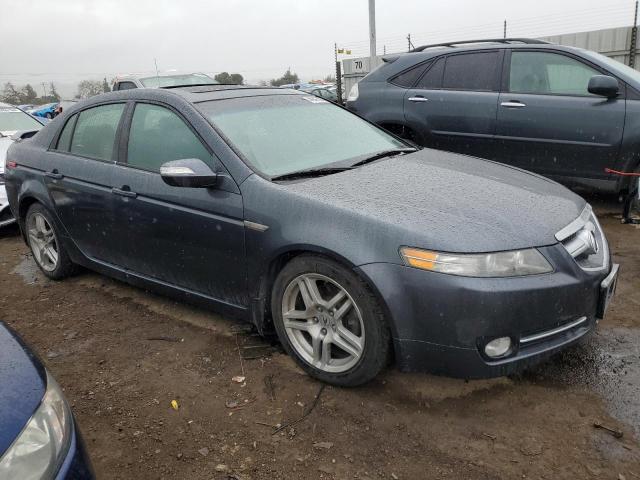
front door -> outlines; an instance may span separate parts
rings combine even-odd
[[[502,57],[502,51],[493,50],[449,55],[435,61],[414,87],[407,91],[404,98],[404,113],[408,125],[422,136],[422,143],[430,147],[484,157],[489,155],[492,149],[496,125],[496,114]]]
[[[120,259],[117,244],[118,240],[114,235],[114,220],[112,186],[115,159],[117,154],[116,142],[118,128],[125,109],[125,103],[115,103],[90,108],[72,116],[66,123],[48,160],[45,175],[45,181],[57,214],[71,238],[84,255],[91,259],[111,263],[118,263]]]
[[[135,106],[128,136],[126,162],[117,166],[114,176],[117,222],[126,257],[124,267],[133,273],[235,306],[246,306],[246,273],[242,198],[236,185],[217,158],[206,148],[199,137],[177,113],[167,107],[155,104],[139,103]],[[165,184],[159,173],[162,164],[170,160],[197,158],[208,164],[221,177],[216,188],[191,188],[175,187]]]
[[[574,177],[607,178],[604,169],[615,165],[623,134],[625,114],[625,101],[623,93],[619,98],[610,99],[588,93],[588,85],[590,77],[604,73],[574,57],[556,52],[513,49],[506,65],[508,78],[505,90],[500,96],[498,115],[497,140],[500,146],[496,160],[547,175]]]

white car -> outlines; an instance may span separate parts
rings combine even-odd
[[[4,174],[6,153],[10,145],[16,140],[28,138],[43,127],[43,123],[33,116],[26,113],[22,110],[12,105],[0,102],[0,228],[16,222],[9,207],[7,196],[4,184]]]

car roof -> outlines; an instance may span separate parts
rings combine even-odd
[[[184,98],[188,101],[192,103],[230,98],[272,95],[281,95],[302,94],[299,90],[265,86],[237,85],[201,85],[199,86],[179,86],[160,89],[165,91],[172,92]]]

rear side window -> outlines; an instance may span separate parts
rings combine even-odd
[[[430,65],[432,63],[427,61],[427,63],[416,66],[392,78],[390,82],[398,86],[409,88],[413,87],[418,79]]]
[[[83,111],[79,115],[76,124],[71,145],[70,152],[74,154],[85,156],[108,161],[113,159],[113,154],[117,128],[125,106],[124,104],[110,104],[91,108]]]
[[[134,89],[138,87],[132,82],[128,81],[127,81],[122,81],[124,82],[119,82],[117,86],[117,90],[121,90]]]
[[[495,90],[498,70],[498,51],[491,52],[477,52],[465,54],[451,55],[447,57],[446,62],[443,80],[443,88],[457,90],[486,91],[490,91]]]
[[[198,138],[179,116],[167,108],[155,105],[141,103],[136,105],[131,126],[128,144],[127,164],[149,171],[159,172],[162,164],[173,160],[197,158],[210,165],[212,156],[206,149]]]
[[[442,80],[445,62],[445,58],[439,58],[420,80],[416,86],[416,88],[425,89],[434,89],[441,88],[442,84]]]
[[[68,152],[70,148],[71,141],[71,137],[73,133],[73,129],[77,118],[77,114],[71,117],[67,122],[58,140],[57,144],[56,149],[60,151]]]

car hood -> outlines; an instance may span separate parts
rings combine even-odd
[[[450,252],[484,252],[510,250],[556,244],[555,234],[580,215],[585,205],[582,198],[557,183],[535,174],[493,162],[462,155],[428,149],[383,160],[352,170],[340,173],[282,185],[291,193],[297,194],[302,202],[310,200],[336,211],[336,219],[348,212],[348,217],[394,231],[392,239],[400,244]]]
[[[46,378],[44,369],[38,360],[4,324],[0,321],[0,458],[20,433],[39,405],[44,395],[46,387]]]

